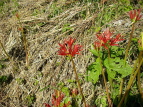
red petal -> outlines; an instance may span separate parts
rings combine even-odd
[[[44,102],[45,107],[51,107],[49,104],[45,103]]]

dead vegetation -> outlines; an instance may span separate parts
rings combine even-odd
[[[0,107],[29,107],[27,106],[35,107],[44,107],[43,103],[50,103],[51,94],[55,88],[59,88],[58,84],[61,82],[65,83],[66,87],[72,88],[73,86],[66,80],[72,79],[73,81],[75,77],[73,76],[72,67],[69,61],[65,57],[57,56],[58,43],[69,37],[73,37],[77,39],[77,42],[81,44],[84,48],[81,55],[76,57],[74,60],[76,64],[77,70],[80,75],[82,86],[86,99],[89,104],[94,100],[104,91],[100,85],[96,87],[96,91],[92,91],[95,87],[89,82],[85,82],[84,77],[86,74],[86,67],[94,60],[91,56],[93,55],[88,51],[95,38],[95,31],[99,26],[102,19],[97,19],[99,13],[103,12],[103,6],[101,9],[101,4],[97,2],[94,3],[88,2],[85,3],[84,0],[68,0],[70,1],[62,0],[13,0],[15,1],[10,1],[5,4],[9,6],[7,11],[3,10],[3,16],[1,16],[0,27],[0,37],[1,41],[10,57],[11,57],[11,61],[9,61],[1,48],[0,49],[1,54],[0,61],[5,67],[0,70],[0,75],[6,75],[9,77],[8,80],[10,82],[1,85],[0,98]],[[25,53],[24,48],[22,44],[21,37],[21,33],[18,29],[19,27],[19,23],[15,15],[17,12],[20,16],[20,20],[22,25],[25,29],[25,33],[28,43],[29,61],[29,65],[30,66],[26,67],[25,62]],[[102,30],[111,24],[105,23],[100,26]],[[123,17],[127,17],[125,13],[121,13],[125,16],[120,16],[119,18],[113,20],[124,20]],[[123,30],[116,26],[115,25],[114,31],[119,31]],[[143,26],[140,21],[139,27]],[[123,33],[129,33],[124,30]],[[110,2],[106,4],[111,5]],[[116,3],[116,0],[113,1]],[[17,4],[13,3],[16,2]]]

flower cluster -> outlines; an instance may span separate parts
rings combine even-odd
[[[139,13],[141,13],[141,9],[136,9],[138,10],[131,10],[129,13],[130,19],[133,21],[131,22],[135,22],[141,19],[142,15]]]
[[[69,102],[65,104],[66,103],[62,104],[61,103],[64,97],[64,93],[63,95],[60,91],[56,90],[55,89],[55,94],[52,95],[52,106],[48,105],[50,104],[44,103],[45,105],[45,107],[53,107],[51,106],[58,107],[68,107],[70,104],[70,100]]]
[[[81,47],[83,46],[76,44],[78,45],[73,45],[73,43],[74,43],[76,39],[70,38],[68,39],[70,40],[65,40],[63,44],[61,44],[59,43],[60,48],[58,52],[59,55],[67,56],[71,56],[74,57],[77,53],[78,55],[80,50],[81,52]]]
[[[107,29],[101,34],[97,34],[96,36],[98,40],[94,42],[95,49],[99,49],[102,45],[106,50],[107,48],[108,50],[109,46],[114,46],[119,44],[116,43],[125,39],[122,39],[120,34],[116,35],[117,36],[113,38],[112,34],[113,36],[113,33],[108,29]]]

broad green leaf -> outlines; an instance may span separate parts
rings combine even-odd
[[[66,96],[69,96],[69,88],[67,87],[62,87],[62,92],[66,94]]]
[[[121,48],[117,46],[112,46],[111,49],[111,57],[117,57],[122,56],[124,51],[125,51],[124,48]]]
[[[123,78],[131,74],[132,72],[132,67],[131,69],[130,65],[126,64],[125,68],[122,64],[122,66],[119,67],[121,68],[115,68],[115,72],[116,71],[121,74],[122,74],[122,78]]]
[[[116,72],[110,69],[107,69],[108,77],[113,78],[111,79],[115,79],[116,73]]]
[[[87,69],[87,76],[88,80],[86,81],[89,81],[95,84],[98,80],[100,75],[101,75],[101,71],[102,69],[99,61],[99,57],[98,59],[97,57],[96,62],[92,63]]]
[[[94,47],[95,46],[91,45],[91,50],[90,51],[93,55],[98,56],[98,51],[94,49]]]
[[[107,57],[104,61],[104,64],[107,69],[107,72],[109,76],[110,77],[114,79],[116,75],[116,73],[122,74],[121,75],[122,79],[123,78],[131,74],[132,72],[132,67],[128,64],[127,63],[125,67],[124,65],[124,60],[117,57],[117,58],[112,59],[114,58],[110,58],[110,61],[108,61]]]

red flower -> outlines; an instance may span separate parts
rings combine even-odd
[[[49,104],[45,103],[44,102],[45,106],[46,107],[51,107]]]
[[[95,41],[94,44],[94,48],[97,50],[99,50],[102,45],[102,43],[97,41]]]
[[[52,105],[55,107],[61,107],[60,105],[64,97],[64,95],[60,92],[62,91],[55,90],[55,94],[52,95]],[[66,104],[64,103],[62,107],[67,107],[70,105],[70,101]]]
[[[116,35],[116,36],[114,39],[112,35],[114,34],[108,29],[106,29],[102,34],[98,35],[96,35],[98,40],[99,41],[95,41],[94,46],[95,44],[95,49],[99,49],[102,45],[106,50],[107,48],[108,50],[109,46],[114,46],[119,44],[116,43],[125,39],[121,39],[121,35],[120,34]]]
[[[69,55],[73,57],[77,54],[81,54],[78,52],[81,51],[81,47],[83,46],[76,44],[78,45],[73,45],[73,43],[74,43],[76,39],[70,38],[69,40],[65,40],[63,44],[61,44],[59,43],[60,48],[58,52],[59,55],[68,56]]]
[[[130,19],[134,22],[135,22],[141,19],[142,15],[139,13],[141,13],[141,9],[136,9],[138,10],[131,10],[129,13]]]
[[[110,42],[110,46],[112,46],[119,45],[114,43],[124,40],[125,39],[121,39],[121,35],[119,34],[117,35],[116,36],[116,37],[111,39]]]
[[[52,105],[58,107],[62,101],[64,97],[64,95],[58,91],[54,92],[57,94],[53,95],[52,96]]]
[[[52,96],[52,106],[48,105],[50,104],[44,103],[45,105],[45,107],[68,107],[70,105],[70,101],[67,102],[69,103],[64,104],[66,103],[62,103],[62,101],[64,98],[64,94],[61,93],[61,91],[55,90],[55,92]]]

